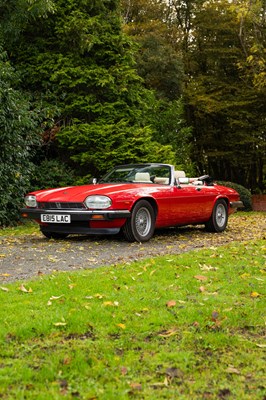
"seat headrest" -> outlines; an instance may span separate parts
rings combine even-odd
[[[184,171],[178,171],[178,170],[174,172],[174,176],[176,179],[181,178],[187,177],[186,176],[186,175]]]
[[[147,172],[137,172],[135,176],[135,181],[140,182],[151,182],[150,179],[150,174]]]

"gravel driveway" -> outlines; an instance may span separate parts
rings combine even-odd
[[[221,234],[207,233],[201,226],[170,229],[156,232],[154,237],[147,243],[128,243],[121,237],[107,237],[73,236],[61,241],[48,240],[40,234],[20,236],[0,236],[0,283],[18,280],[25,280],[56,271],[72,271],[82,269],[94,268],[106,265],[130,262],[136,260],[168,254],[177,254],[201,248],[216,247],[234,241],[241,241],[266,238],[266,213],[252,214],[248,217],[240,212],[230,218],[227,230]]]

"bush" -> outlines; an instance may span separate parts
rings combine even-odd
[[[75,184],[75,178],[74,171],[65,164],[57,160],[49,160],[45,159],[39,166],[35,166],[35,170],[31,178],[30,183],[31,185],[30,190],[32,191],[36,190],[67,186]]]
[[[0,130],[1,134],[0,155],[0,226],[7,226],[12,224],[18,220],[19,209],[22,203],[23,195],[28,189],[29,180],[32,172],[33,165],[31,161],[35,151],[39,144],[39,123],[38,110],[34,109],[27,94],[15,88],[20,78],[6,60],[6,56],[0,46]]]
[[[252,199],[251,192],[247,189],[241,185],[231,182],[224,181],[220,181],[216,183],[218,183],[224,186],[231,188],[235,190],[239,193],[240,197],[240,199],[243,203],[244,207],[242,210],[247,211],[251,211],[252,209]]]

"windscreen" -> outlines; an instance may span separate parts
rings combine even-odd
[[[166,184],[170,184],[170,166],[164,165],[127,165],[123,166],[119,166],[115,168],[109,173],[104,176],[98,183],[135,183]]]

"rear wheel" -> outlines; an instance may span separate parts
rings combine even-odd
[[[42,233],[46,238],[51,239],[64,239],[69,235],[65,233],[49,232],[48,232],[41,230]]]
[[[134,207],[132,213],[131,218],[127,220],[123,228],[123,233],[126,239],[131,242],[135,241],[142,242],[148,241],[153,235],[155,227],[155,213],[153,208],[149,202],[145,200],[139,200]]]
[[[228,219],[228,207],[226,201],[222,199],[218,200],[217,200],[214,206],[211,218],[210,219],[205,225],[206,229],[211,232],[221,232],[225,230],[227,225]]]

